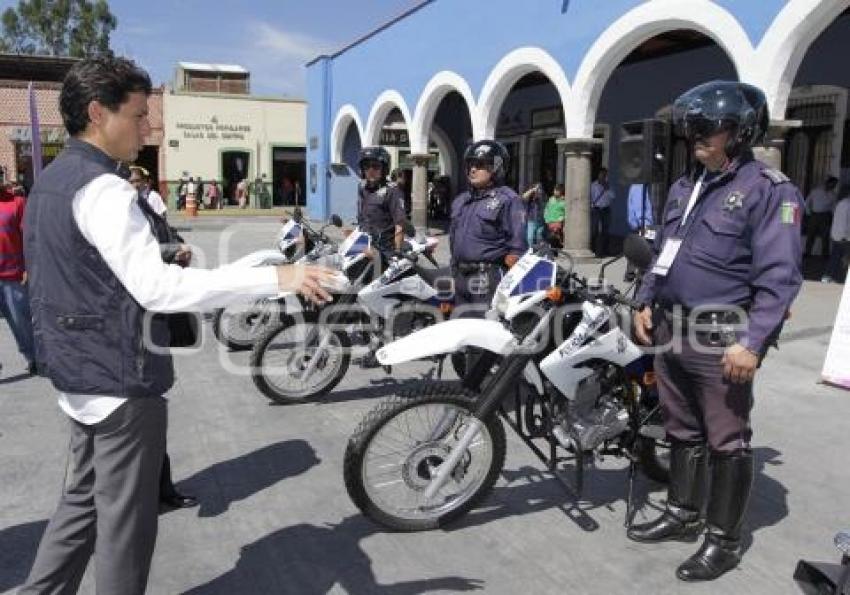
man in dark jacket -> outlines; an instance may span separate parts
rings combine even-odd
[[[211,270],[189,269],[163,263],[157,241],[137,203],[137,193],[126,179],[126,164],[135,160],[149,131],[147,99],[152,87],[148,75],[128,59],[105,57],[80,61],[70,69],[60,92],[60,111],[70,137],[62,153],[46,168],[34,185],[25,214],[24,250],[30,270],[29,283],[35,335],[35,357],[40,370],[59,392],[59,407],[69,416],[71,435],[67,467],[59,504],[47,527],[28,578],[20,593],[76,593],[92,553],[96,556],[95,581],[97,594],[141,595],[145,590],[157,532],[158,488],[165,442],[166,414],[164,394],[174,384],[171,356],[157,347],[170,344],[167,324],[150,313],[201,310],[274,295],[281,290],[298,292],[321,304],[331,297],[323,287],[334,282],[334,273],[319,267],[264,267],[240,270],[238,276],[227,267]]]

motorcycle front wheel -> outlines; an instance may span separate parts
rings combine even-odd
[[[281,324],[270,327],[254,344],[250,358],[252,380],[258,389],[268,398],[280,404],[299,402],[326,394],[335,388],[349,369],[351,347],[349,337],[345,332],[332,330],[328,327],[314,322],[296,322],[292,317],[285,317]]]
[[[441,527],[469,511],[491,490],[505,462],[505,433],[501,421],[494,415],[484,422],[478,434],[463,454],[444,485],[439,489],[433,499],[426,501],[425,492],[441,464],[446,460],[472,420],[476,395],[454,383],[426,383],[382,402],[365,417],[349,440],[344,459],[344,480],[350,498],[363,513],[374,521],[391,529],[403,531],[423,531]]]

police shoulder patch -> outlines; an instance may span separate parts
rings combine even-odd
[[[771,168],[765,168],[761,170],[761,174],[765,177],[769,179],[774,185],[785,183],[791,181],[784,173],[777,169]]]

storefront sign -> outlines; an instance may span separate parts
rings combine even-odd
[[[209,140],[245,140],[247,135],[252,131],[251,126],[244,124],[222,123],[214,116],[209,123],[187,122],[176,122],[175,127],[182,132],[182,138],[186,139]]]
[[[561,125],[563,122],[563,110],[559,107],[554,107],[550,108],[542,109],[532,111],[531,118],[531,126],[535,129]]]
[[[405,147],[409,146],[409,136],[407,130],[399,129],[382,129],[380,137],[380,145],[387,146],[401,146]]]

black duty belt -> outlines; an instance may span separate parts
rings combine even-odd
[[[677,330],[684,334],[688,334],[691,330],[696,334],[706,337],[711,344],[720,344],[729,345],[736,342],[736,332],[741,330],[740,325],[746,322],[748,308],[744,306],[732,307],[728,309],[699,309],[691,310],[657,305],[654,310],[654,314],[657,320],[663,319],[672,329]]]
[[[479,261],[477,262],[458,262],[453,268],[462,274],[470,274],[486,272],[494,268],[502,267],[501,261]]]

